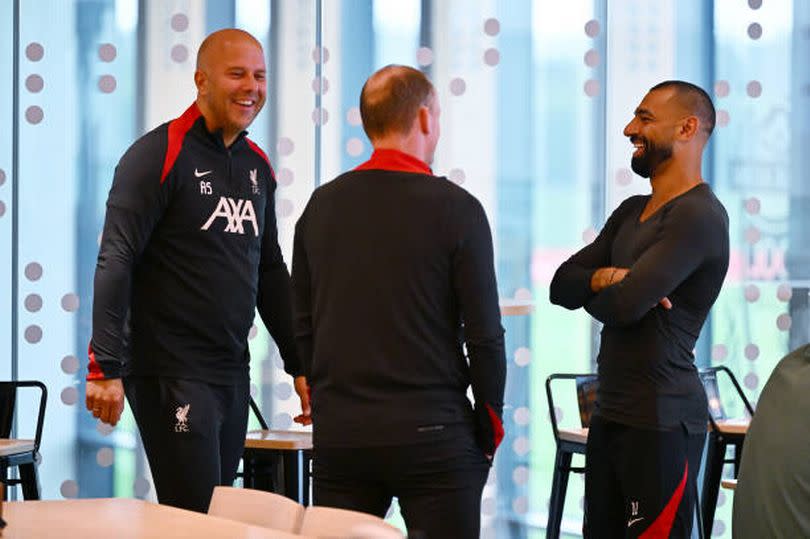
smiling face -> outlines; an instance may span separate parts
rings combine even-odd
[[[266,68],[262,48],[249,34],[232,30],[219,32],[208,37],[211,41],[201,48],[195,80],[198,90],[198,105],[205,119],[207,128],[212,132],[222,130],[224,142],[229,146],[240,133],[248,127],[262,108],[266,99]]]
[[[663,89],[649,92],[635,110],[634,117],[624,129],[624,135],[628,137],[635,148],[631,161],[631,167],[636,174],[646,178],[653,176],[658,168],[672,158],[676,131],[678,124],[680,110],[671,98],[672,90]]]

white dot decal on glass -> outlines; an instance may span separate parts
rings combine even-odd
[[[460,96],[464,94],[466,90],[466,83],[463,78],[458,78],[458,77],[451,80],[449,86],[450,92],[455,96]]]
[[[748,36],[753,40],[757,40],[761,38],[763,30],[760,24],[755,22],[750,24],[747,29]]]
[[[104,62],[110,62],[114,61],[117,56],[117,50],[114,45],[109,43],[105,43],[100,46],[98,50],[98,55],[100,60]]]
[[[63,389],[60,395],[61,401],[66,405],[71,406],[75,404],[78,400],[78,391],[76,387],[70,386]]]
[[[142,498],[146,497],[151,489],[151,485],[149,481],[145,478],[138,478],[134,483],[133,487],[134,493],[136,497]]]
[[[720,98],[727,97],[730,91],[730,86],[727,80],[720,80],[715,83],[714,90],[715,95]]]
[[[585,94],[589,97],[594,97],[598,95],[600,91],[600,84],[598,80],[594,79],[590,79],[585,82],[584,86],[584,90]]]
[[[762,0],[748,0],[748,4],[749,6],[752,10],[756,10],[760,8],[762,4]]]
[[[312,122],[316,125],[325,125],[328,121],[329,116],[327,109],[323,108],[315,108],[311,115]]]
[[[531,359],[531,352],[529,348],[525,347],[519,347],[514,354],[514,360],[517,365],[521,367],[525,367],[530,363]]]
[[[716,344],[712,346],[711,353],[711,357],[712,361],[722,361],[726,359],[728,355],[728,350],[725,344]]]
[[[756,244],[761,238],[761,233],[759,229],[753,226],[746,228],[745,233],[744,232],[746,242],[752,245]]]
[[[99,90],[103,93],[110,93],[114,92],[117,86],[116,78],[112,75],[103,75],[99,78],[98,85]]]
[[[6,209],[5,203],[1,200],[0,201],[0,217],[3,217],[5,213]]]
[[[559,423],[563,420],[564,416],[563,410],[558,406],[554,406],[554,418],[555,416],[557,422]]]
[[[353,138],[349,138],[346,144],[346,150],[347,154],[353,157],[359,156],[364,150],[364,145],[363,141],[355,137],[351,137]]]
[[[759,199],[755,197],[747,198],[744,203],[745,209],[748,214],[755,215],[759,213],[761,208],[761,204]]]
[[[752,80],[747,84],[746,89],[747,94],[749,97],[756,98],[760,97],[762,93],[762,86],[760,82],[755,80]]]
[[[748,389],[753,390],[757,388],[759,381],[759,377],[755,373],[751,372],[744,377],[744,384]]]
[[[36,325],[31,325],[26,328],[24,332],[24,336],[25,340],[29,343],[34,344],[38,343],[42,338],[43,333],[41,328]]]
[[[108,436],[114,431],[115,427],[112,426],[99,420],[96,425],[96,430],[103,436]]]
[[[594,227],[589,227],[584,230],[581,236],[583,243],[589,244],[595,240],[598,234]]]
[[[43,302],[41,296],[37,294],[30,294],[25,298],[24,303],[25,309],[29,312],[38,312],[42,308]]]
[[[25,277],[30,281],[37,281],[42,277],[43,271],[42,266],[36,262],[32,262],[27,264],[24,270]]]
[[[177,13],[172,16],[171,21],[171,27],[174,31],[178,32],[182,32],[188,29],[189,23],[188,17],[182,13]]]
[[[329,89],[329,80],[325,77],[315,77],[311,84],[312,91],[319,95],[319,93],[322,95],[327,93]]]
[[[421,66],[427,66],[432,64],[434,59],[434,55],[432,49],[428,47],[420,47],[416,53],[416,57],[417,63]]]
[[[33,125],[39,124],[44,118],[44,113],[42,108],[38,106],[34,105],[27,108],[25,112],[25,117],[27,122]]]
[[[779,300],[783,302],[787,302],[791,299],[792,295],[792,286],[787,283],[783,283],[778,286],[777,290],[776,295]]]
[[[600,23],[596,20],[589,20],[585,25],[584,30],[586,35],[591,38],[594,38],[599,35],[600,29]]]
[[[36,62],[40,61],[44,56],[44,47],[39,43],[33,42],[26,47],[25,52],[26,57],[29,61]]]
[[[2,169],[0,169],[0,186],[2,186],[5,182],[6,178],[6,174],[4,170]]]
[[[66,374],[74,374],[78,372],[80,365],[77,356],[69,355],[62,358],[60,365],[62,370]]]
[[[513,449],[516,454],[520,456],[526,455],[530,449],[530,440],[526,437],[522,436],[515,439],[513,443]]]
[[[277,143],[277,149],[278,153],[282,156],[287,156],[291,155],[294,151],[295,146],[293,141],[289,138],[285,137],[281,137]]]
[[[730,114],[725,110],[717,110],[716,117],[716,122],[719,127],[725,127],[729,124],[730,120]]]
[[[113,464],[114,456],[114,450],[108,447],[104,447],[98,450],[96,457],[97,464],[101,467],[105,468],[110,466]]]
[[[76,481],[72,480],[64,480],[60,486],[60,493],[63,497],[68,499],[72,498],[76,498],[78,495],[78,485]]]
[[[41,91],[44,87],[44,79],[40,75],[36,74],[32,74],[27,77],[25,83],[26,88],[29,92],[33,93],[37,93]]]
[[[744,296],[746,300],[750,303],[756,302],[760,296],[760,291],[758,286],[754,284],[750,284],[745,287],[744,292]]]
[[[518,407],[514,412],[513,416],[514,422],[518,425],[524,426],[529,424],[530,420],[530,410],[526,407]]]
[[[593,68],[598,67],[600,60],[599,52],[595,49],[589,49],[584,56],[584,62],[586,66]]]
[[[487,516],[491,516],[495,515],[497,507],[496,500],[491,497],[487,497],[482,500],[481,507],[481,513]]]
[[[328,48],[324,47],[320,48],[319,47],[315,47],[312,52],[312,57],[313,61],[317,64],[323,63],[324,64],[328,62],[330,56]]]
[[[500,32],[500,23],[498,19],[494,18],[487,18],[484,23],[484,31],[486,35],[493,36],[497,36]]]
[[[529,478],[529,469],[525,466],[517,466],[513,471],[512,476],[513,482],[518,485],[523,485],[527,483]]]
[[[633,179],[633,174],[631,170],[623,167],[617,170],[615,177],[616,183],[621,186],[626,186],[631,184]]]
[[[782,331],[788,331],[792,324],[792,320],[790,315],[786,313],[782,313],[777,319],[776,324],[778,329]]]
[[[513,500],[512,507],[516,514],[523,514],[527,513],[528,509],[528,500],[526,496],[521,496]]]
[[[250,327],[248,335],[248,340],[252,340],[256,337],[258,333],[258,329],[256,325],[254,324]]]
[[[746,345],[744,352],[745,357],[749,360],[752,361],[756,360],[759,356],[760,350],[759,352],[759,347],[755,344],[751,343],[751,344]]]
[[[532,294],[530,290],[526,288],[519,288],[515,291],[514,298],[515,300],[528,301],[532,300]]]
[[[277,214],[283,218],[290,217],[294,210],[294,206],[292,201],[288,199],[284,198],[278,201],[277,208]]]
[[[74,293],[68,293],[63,296],[61,300],[61,305],[64,310],[68,312],[75,312],[79,307],[80,303],[78,295]]]
[[[500,60],[500,54],[498,49],[494,48],[488,48],[484,53],[483,59],[485,64],[491,66],[495,66],[499,64]]]
[[[292,417],[289,413],[279,413],[274,416],[272,422],[272,427],[275,429],[287,429],[291,427],[293,422]]]
[[[448,175],[448,179],[454,183],[460,185],[464,183],[466,179],[466,174],[462,169],[458,168],[454,168],[449,171]]]
[[[286,167],[282,168],[278,171],[277,180],[280,186],[285,187],[291,185],[294,181],[294,174],[292,170]]]
[[[288,400],[292,395],[293,389],[291,385],[287,382],[281,382],[276,385],[274,389],[274,397],[280,400]]]
[[[360,126],[362,123],[362,119],[360,111],[358,107],[350,107],[347,111],[346,115],[346,119],[347,123],[353,126]]]
[[[181,44],[179,44],[172,47],[170,54],[172,60],[177,63],[181,63],[185,62],[188,58],[188,51],[187,47]]]

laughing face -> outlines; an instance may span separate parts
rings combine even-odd
[[[237,35],[224,41],[216,49],[209,52],[197,73],[198,97],[209,131],[222,130],[225,142],[228,146],[239,134],[248,127],[262,108],[266,99],[266,68],[262,49],[257,43],[247,38]]]
[[[635,148],[631,160],[631,167],[634,172],[642,177],[649,178],[655,175],[656,171],[672,157],[673,151],[673,136],[676,123],[671,117],[675,112],[674,108],[670,102],[670,92],[666,90],[657,90],[647,94],[635,111],[634,117],[624,130],[624,135],[628,137]]]

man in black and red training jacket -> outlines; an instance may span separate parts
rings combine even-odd
[[[296,227],[292,272],[296,339],[303,366],[312,387],[314,503],[385,515],[393,496],[397,496],[409,533],[419,532],[431,538],[479,537],[481,495],[495,450],[503,435],[502,415],[506,362],[494,270],[491,232],[483,209],[476,197],[442,177],[436,177],[429,168],[439,136],[439,105],[433,86],[419,70],[401,66],[389,66],[373,74],[363,88],[360,106],[364,128],[375,149],[370,160],[315,191]],[[475,401],[474,408],[466,396],[470,385]]]
[[[181,117],[164,124],[140,138],[126,151],[117,168],[107,204],[107,211],[94,282],[93,326],[86,400],[87,408],[100,420],[115,426],[123,410],[125,393],[141,433],[160,503],[206,512],[214,486],[232,484],[243,451],[249,402],[249,354],[247,339],[256,308],[278,346],[287,372],[294,376],[303,409],[308,412],[308,400],[292,333],[289,276],[278,245],[274,203],[275,179],[266,155],[247,137],[245,130],[265,104],[266,72],[262,46],[248,33],[228,28],[209,35],[200,47],[195,75],[198,97]]]

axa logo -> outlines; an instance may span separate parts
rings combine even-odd
[[[252,224],[254,235],[258,237],[259,231],[255,211],[251,200],[245,200],[241,199],[235,200],[233,198],[221,196],[217,205],[214,211],[202,227],[201,230],[208,230],[215,221],[219,218],[224,218],[227,222],[224,231],[239,234],[245,234],[245,222]]]

